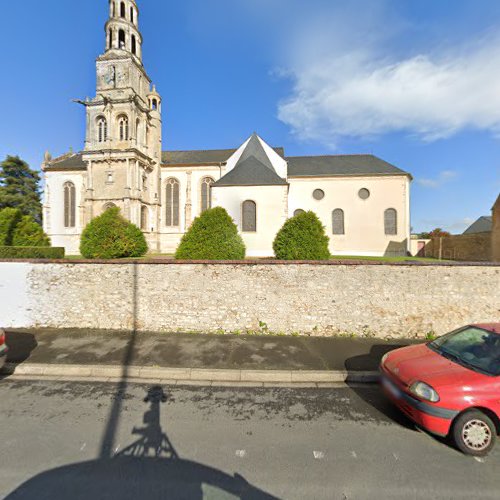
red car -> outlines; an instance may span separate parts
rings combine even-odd
[[[491,451],[500,432],[500,324],[480,324],[466,326],[426,344],[410,346],[390,352],[381,359],[381,378],[384,391],[397,407],[419,426],[432,433],[443,437],[450,435],[458,448],[464,453],[476,456],[484,456]]]

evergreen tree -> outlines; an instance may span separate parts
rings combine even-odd
[[[42,210],[40,190],[39,186],[40,176],[38,172],[31,169],[26,162],[22,160],[17,156],[8,156],[0,165],[0,209],[7,208],[16,208],[21,210],[22,214],[31,216],[36,222],[41,223],[42,219]]]

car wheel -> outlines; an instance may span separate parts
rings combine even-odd
[[[453,439],[459,450],[466,454],[474,456],[485,456],[491,451],[495,444],[497,433],[496,426],[490,418],[482,412],[478,410],[471,410],[459,416],[454,423],[452,433]]]

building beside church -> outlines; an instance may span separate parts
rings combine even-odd
[[[406,255],[410,246],[410,174],[372,155],[287,156],[282,148],[271,147],[255,133],[237,148],[220,150],[162,151],[162,100],[141,62],[143,39],[139,29],[139,9],[135,0],[110,0],[104,54],[97,58],[97,82],[96,97],[79,102],[86,107],[86,137],[83,151],[52,158],[47,152],[42,167],[45,175],[44,228],[55,246],[64,246],[68,254],[78,254],[80,235],[88,222],[110,207],[118,206],[125,217],[143,230],[152,253],[173,253],[183,235],[197,216],[209,207],[220,206],[226,209],[241,231],[249,257],[273,256],[272,243],[277,232],[288,218],[302,211],[312,210],[320,217],[330,238],[331,253],[335,255]]]

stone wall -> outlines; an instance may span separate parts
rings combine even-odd
[[[477,262],[487,262],[492,260],[492,233],[482,233],[457,235],[441,238],[434,238],[425,246],[425,257],[440,258],[450,260]]]
[[[197,331],[204,332],[256,330],[289,333],[299,332],[320,335],[345,334],[388,336],[405,336],[424,335],[431,330],[440,334],[465,323],[500,320],[500,266],[465,266],[294,264],[242,263],[238,264],[122,263],[68,263],[0,262],[0,324],[5,327],[26,327],[125,329],[135,328],[145,331]]]

